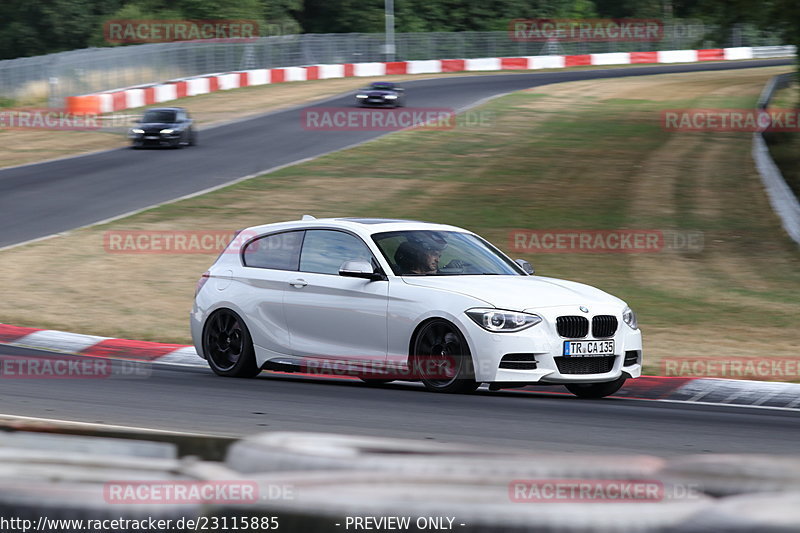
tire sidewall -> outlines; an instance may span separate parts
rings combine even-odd
[[[433,319],[424,324],[415,337],[411,360],[414,373],[419,375],[420,380],[430,392],[458,393],[473,392],[480,384],[474,380],[474,365],[470,349],[465,337],[456,325],[445,319]],[[427,329],[437,323],[447,325],[457,337],[464,353],[457,355],[459,362],[457,377],[446,385],[437,384],[424,376],[417,354],[418,350],[418,343]]]
[[[254,349],[252,339],[245,321],[236,313],[229,309],[223,309],[213,312],[206,320],[203,329],[202,340],[202,344],[206,359],[211,369],[218,375],[228,377],[251,377],[258,374],[260,370],[257,371]],[[227,313],[233,316],[238,322],[241,328],[242,334],[242,352],[236,363],[230,369],[223,369],[217,366],[210,354],[209,347],[208,327],[212,319],[220,313]]]

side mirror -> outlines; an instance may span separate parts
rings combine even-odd
[[[528,261],[521,259],[516,259],[515,262],[518,265],[528,274],[531,275],[535,273],[535,269],[534,268]]]
[[[373,281],[380,280],[384,278],[383,274],[376,272],[371,263],[366,261],[346,261],[341,266],[339,270],[339,276],[367,279]]]

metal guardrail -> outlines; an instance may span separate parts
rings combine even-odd
[[[792,239],[800,245],[800,203],[792,190],[786,182],[771,155],[762,132],[755,132],[753,138],[752,155],[773,209],[780,219],[784,228]],[[793,73],[788,73],[772,77],[762,91],[757,103],[757,108],[763,110],[767,108],[775,92],[790,85],[797,74]]]
[[[303,65],[384,61],[384,33],[296,34],[263,37],[249,42],[222,42],[204,41],[160,43],[77,50],[42,56],[0,61],[0,96],[14,99],[31,100],[49,98],[51,106],[59,104],[64,96],[104,91],[117,88],[209,73]],[[737,25],[725,39],[718,37],[718,27],[699,24],[673,24],[664,26],[664,38],[656,42],[579,42],[561,43],[525,42],[512,40],[508,32],[401,33],[395,36],[397,60],[553,55],[730,47],[774,46],[782,44],[777,34],[760,31],[748,25]]]
[[[797,49],[795,46],[763,46],[759,47],[754,47],[753,52],[753,56],[755,59],[764,58],[793,57],[796,53]]]

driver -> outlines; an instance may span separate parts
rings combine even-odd
[[[406,241],[399,246],[395,253],[394,259],[403,274],[436,274],[438,271],[438,265],[443,247],[440,247],[418,241]]]

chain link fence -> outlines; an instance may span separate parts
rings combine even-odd
[[[52,106],[59,106],[65,96],[83,94],[204,74],[248,69],[323,64],[385,61],[383,33],[369,34],[297,34],[265,37],[245,42],[226,42],[204,41],[162,43],[77,50],[43,56],[0,61],[0,96],[24,104],[48,102]],[[665,25],[663,39],[656,42],[526,42],[512,40],[508,32],[408,33],[395,35],[397,60],[408,60],[574,54],[748,46],[782,45],[779,35],[740,24],[722,38],[717,27],[698,24]]]

